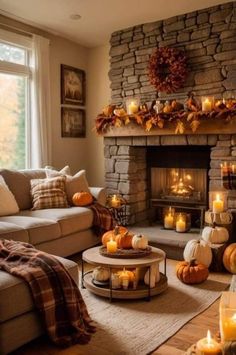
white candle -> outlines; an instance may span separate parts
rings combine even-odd
[[[207,99],[203,100],[202,105],[202,111],[211,111],[212,109],[212,102],[209,98],[205,98]]]
[[[176,222],[176,231],[179,232],[185,232],[186,230],[186,223],[181,214],[180,215]]]
[[[127,113],[130,115],[131,115],[138,112],[138,108],[139,108],[138,104],[134,101],[131,101],[128,105],[127,109]]]
[[[115,208],[120,207],[120,201],[117,196],[118,195],[113,195],[111,199],[111,206]]]
[[[173,228],[174,217],[173,216],[170,212],[165,216],[164,221],[164,228],[171,229]]]
[[[220,195],[218,194],[217,193],[216,198],[217,199],[213,200],[213,213],[220,213],[224,211],[224,202],[220,199]]]
[[[221,349],[221,345],[218,343],[213,339],[212,340],[210,332],[208,329],[207,336],[207,337],[202,339],[197,342],[197,350],[199,355],[218,355],[222,354]]]
[[[107,242],[107,252],[111,253],[115,253],[117,250],[117,242],[111,239],[111,240]]]

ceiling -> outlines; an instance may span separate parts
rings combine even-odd
[[[4,15],[48,31],[74,41],[87,47],[93,47],[105,44],[109,39],[112,32],[139,24],[150,22],[171,17],[177,15],[184,14],[195,10],[202,9],[215,5],[230,2],[227,0],[132,0],[19,0],[0,0],[0,13]],[[75,20],[69,18],[73,14],[77,14],[81,15],[81,20]]]

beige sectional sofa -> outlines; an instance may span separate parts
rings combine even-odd
[[[26,170],[20,171],[0,170],[0,174],[4,179],[9,188],[14,195],[20,210],[17,214],[0,217],[0,238],[10,239],[27,242],[33,244],[36,248],[58,256],[68,256],[93,246],[99,243],[99,239],[92,230],[93,213],[89,208],[83,207],[55,208],[53,209],[31,210],[32,205],[30,191],[30,179],[45,178],[45,170],[41,170]],[[19,278],[8,274],[4,271],[0,271],[0,354],[6,354],[15,349],[41,335],[44,331],[38,316],[27,284]],[[63,263],[78,284],[78,264],[60,257],[61,262]],[[103,205],[106,199],[105,190],[101,188],[90,188],[91,194]]]

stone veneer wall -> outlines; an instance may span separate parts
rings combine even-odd
[[[124,104],[126,98],[138,96],[142,102],[150,103],[158,97],[164,100],[173,99],[184,100],[187,96],[188,91],[193,90],[197,96],[206,95],[213,95],[219,98],[235,95],[236,90],[236,2],[229,3],[151,23],[136,26],[115,32],[111,35],[110,64],[110,70],[109,75],[111,83],[112,104]],[[210,190],[217,190],[221,188],[220,171],[220,163],[226,161],[236,161],[236,135],[182,135],[145,137],[145,131],[143,136],[137,137],[104,138],[105,148],[105,177],[108,193],[120,193],[128,200],[128,208],[129,222],[133,223],[146,218],[149,208],[147,185],[146,156],[146,145],[211,145]],[[175,47],[185,51],[188,58],[189,75],[183,88],[176,93],[168,95],[164,93],[158,93],[149,82],[147,68],[150,56],[156,47],[163,46]],[[229,192],[229,207],[236,210],[235,193]]]
[[[146,146],[171,145],[207,145],[211,146],[211,160],[209,174],[209,189],[212,191],[218,191],[222,189],[220,173],[220,164],[225,161],[236,162],[236,135],[173,135],[175,136],[128,137],[104,138],[105,145],[104,150],[105,155],[106,185],[109,194],[114,194],[121,193],[126,199],[128,203],[127,209],[129,225],[141,220],[145,220],[150,212],[149,195],[147,179],[146,158]],[[236,212],[236,191],[230,191],[228,199],[228,207],[234,212]]]
[[[124,104],[126,98],[136,96],[140,97],[142,102],[150,102],[158,97],[162,99],[171,99],[176,98],[180,100],[185,99],[188,91],[193,90],[199,96],[206,94],[221,98],[223,94],[230,96],[236,92],[236,2],[231,2],[222,5],[216,6],[163,20],[136,26],[122,30],[113,33],[110,40],[111,47],[110,52],[110,70],[109,75],[111,83],[112,102],[116,104]],[[189,74],[183,89],[171,95],[167,95],[164,93],[157,93],[155,89],[149,82],[147,67],[150,56],[156,47],[162,47],[164,46],[175,47],[185,51],[188,59]]]

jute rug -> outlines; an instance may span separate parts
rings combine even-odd
[[[178,280],[175,275],[175,264],[168,261],[167,270],[168,281],[169,287],[163,294],[153,297],[149,303],[144,300],[139,300],[121,301],[117,300],[111,303],[107,299],[96,296],[86,290],[82,290],[83,297],[88,307],[91,316],[97,325],[97,331],[88,345],[80,346],[80,350],[86,355],[144,355],[153,351],[169,338],[175,334],[180,328],[194,317],[209,307],[216,299],[220,297],[222,291],[228,287],[228,283],[216,279],[221,279],[221,275],[211,275],[209,279],[200,285],[191,286],[185,285]]]

